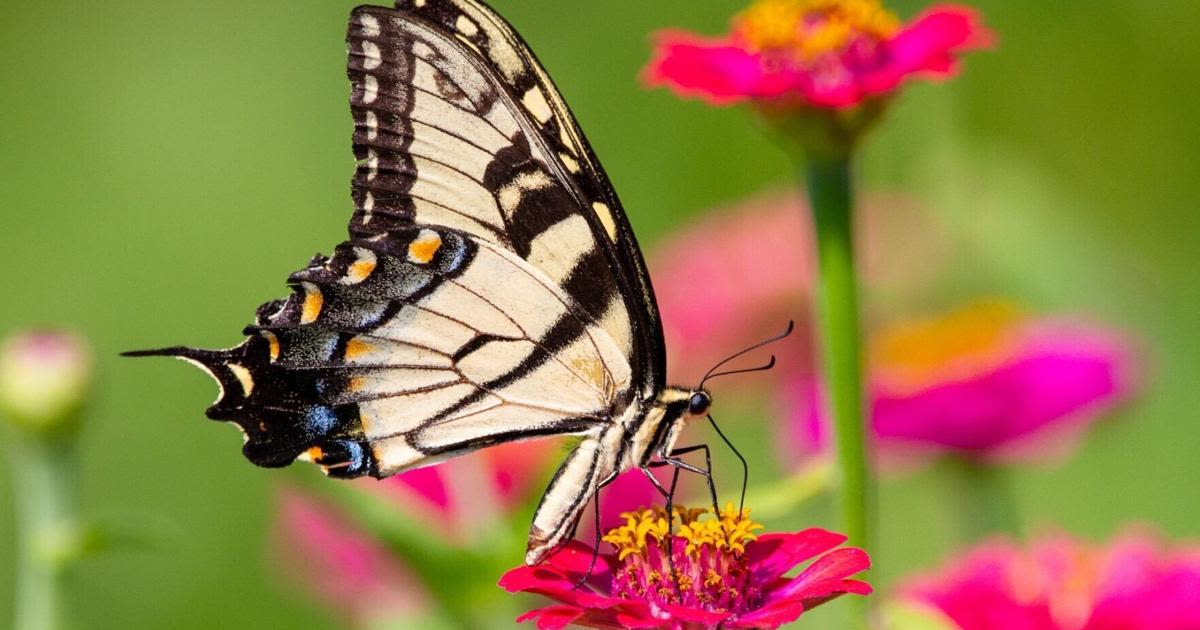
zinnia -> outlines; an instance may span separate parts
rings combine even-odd
[[[1191,546],[1168,551],[1151,535],[1135,534],[1122,537],[1104,547],[1082,543],[1063,535],[1043,538],[1026,549],[1001,541],[982,545],[933,574],[913,578],[900,588],[901,597],[940,612],[964,630],[1200,630],[1200,547]]]
[[[849,577],[870,567],[866,553],[856,548],[838,548],[847,538],[818,528],[789,534],[756,534],[763,527],[729,506],[715,519],[709,510],[678,509],[670,525],[662,509],[648,509],[625,514],[626,523],[603,536],[615,551],[599,555],[591,575],[587,574],[594,552],[589,546],[575,541],[538,566],[512,568],[499,582],[508,591],[539,593],[560,603],[528,612],[517,621],[536,620],[539,630],[558,630],[573,623],[594,628],[668,628],[674,630],[718,628],[776,628],[799,617],[803,612],[846,593],[869,595],[871,586]],[[812,563],[790,579],[783,575],[812,558]]]
[[[886,327],[873,337],[870,365],[874,432],[883,447],[896,451],[952,452],[979,457],[1020,455],[1053,439],[1059,449],[1070,446],[1072,438],[1133,390],[1132,363],[1126,344],[1113,333],[1077,321],[1029,317],[1009,302],[993,299],[974,302],[945,314]],[[816,387],[809,381],[795,384],[786,404],[793,414],[791,442],[821,449],[826,439]]]
[[[731,33],[717,38],[705,38],[678,30],[657,33],[655,53],[643,76],[649,84],[669,87],[681,95],[701,98],[715,105],[748,101],[771,108],[811,107],[825,109],[846,109],[892,94],[907,78],[945,78],[955,74],[960,53],[990,45],[994,38],[971,9],[952,5],[934,6],[908,24],[903,24],[876,0],[759,0],[733,20]]]

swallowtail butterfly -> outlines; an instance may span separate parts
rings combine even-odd
[[[241,345],[223,351],[175,347],[128,354],[175,356],[195,363],[217,379],[222,392],[206,415],[234,422],[245,432],[244,455],[257,466],[279,467],[298,459],[312,461],[333,477],[385,477],[499,443],[549,436],[577,436],[579,441],[554,475],[532,520],[526,562],[534,565],[571,536],[585,506],[601,486],[621,472],[665,462],[694,471],[672,451],[684,422],[706,413],[712,400],[704,389],[666,386],[663,333],[653,292],[641,253],[619,200],[573,116],[539,62],[510,25],[478,0],[400,0],[395,8],[360,6],[351,13],[347,39],[356,167],[352,182],[354,211],[347,240],[289,277],[291,296],[262,304]]]

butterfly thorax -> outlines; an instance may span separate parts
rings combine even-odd
[[[697,391],[690,388],[670,386],[660,391],[655,399],[644,405],[632,419],[627,421],[625,434],[629,437],[629,442],[625,451],[620,459],[620,468],[625,470],[646,465],[658,454],[671,452],[683,426],[694,415],[689,412],[690,402]]]

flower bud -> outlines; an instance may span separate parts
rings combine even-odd
[[[51,432],[71,429],[89,390],[92,379],[92,357],[86,342],[74,333],[58,330],[32,330],[9,334],[0,345],[0,415],[19,428],[32,432]]]

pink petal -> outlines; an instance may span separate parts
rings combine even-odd
[[[888,43],[891,71],[898,75],[923,72],[938,76],[947,76],[955,70],[953,54],[993,46],[996,40],[994,33],[985,27],[979,14],[971,8],[954,5],[943,5],[930,8],[909,24]]]
[[[728,38],[707,39],[681,31],[662,31],[654,35],[654,53],[642,76],[643,81],[649,86],[665,86],[681,96],[701,98],[714,105],[730,104],[748,99],[756,94],[762,73],[757,56],[732,44]]]
[[[674,605],[667,605],[665,608],[673,619],[693,624],[699,624],[705,627],[715,627],[722,622],[732,616],[727,612],[711,612],[691,607]]]
[[[1079,423],[1096,418],[1096,412],[1112,405],[1129,391],[1128,360],[1122,348],[1115,344],[1096,343],[1094,338],[1059,331],[1051,335],[1036,332],[1013,361],[992,371],[959,381],[950,381],[913,394],[894,395],[880,390],[874,403],[875,431],[882,440],[913,440],[964,451],[984,451],[1030,435],[1055,422]]]
[[[728,622],[723,626],[731,628],[756,628],[774,629],[784,624],[794,621],[801,616],[806,609],[802,602],[788,600],[763,607]]]
[[[559,447],[551,440],[529,440],[497,445],[484,450],[482,454],[490,466],[497,495],[501,500],[505,509],[510,510],[515,509],[533,488],[534,484],[541,480],[551,456],[559,452]]]
[[[440,513],[448,514],[452,507],[448,490],[441,474],[441,465],[415,469],[392,477],[384,481],[384,483],[402,486],[412,491]]]
[[[583,610],[573,606],[551,606],[527,612],[516,619],[517,624],[536,619],[537,630],[562,630],[583,615]]]
[[[764,534],[746,547],[746,556],[747,562],[753,573],[753,581],[761,584],[782,576],[800,563],[836,547],[846,541],[846,536],[821,529],[814,528],[795,533]]]
[[[583,586],[576,588],[576,584],[582,579],[591,561],[592,548],[573,540],[562,549],[553,554],[540,565],[531,567],[523,565],[510,570],[501,577],[498,583],[500,587],[511,592],[531,592],[541,594],[565,603],[588,608],[604,608],[613,606],[623,601],[606,594],[611,585],[612,559],[604,554],[598,557],[593,571]]]
[[[424,590],[405,566],[394,560],[389,551],[333,508],[294,490],[283,489],[279,494],[277,533],[273,537],[281,563],[287,568],[286,575],[301,581],[318,596],[350,615],[360,619],[382,614],[421,611],[424,607]]]
[[[846,589],[859,589],[864,585],[860,582],[849,583],[844,579],[870,568],[870,560],[866,552],[856,548],[844,548],[834,550],[819,558],[781,589],[772,596],[790,598],[820,598],[833,594],[846,592]]]

